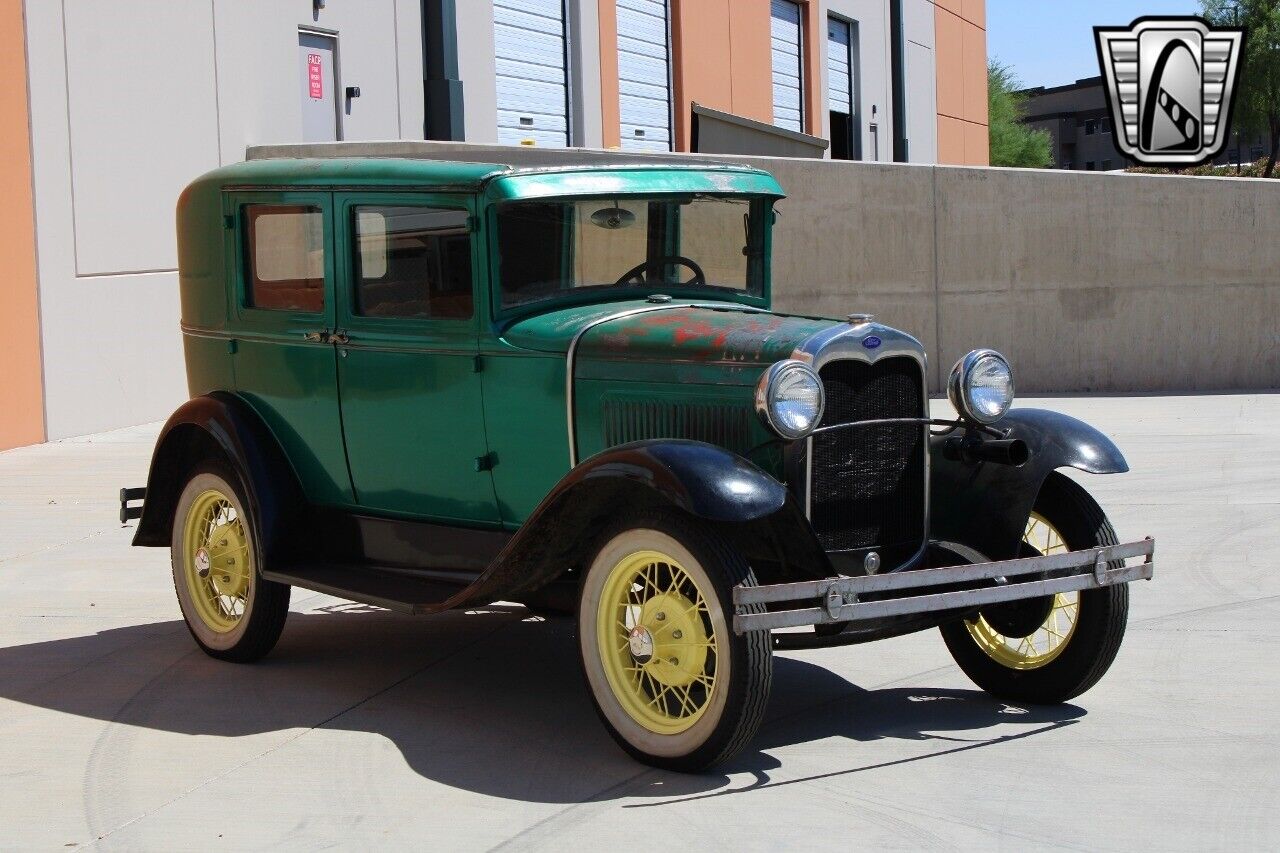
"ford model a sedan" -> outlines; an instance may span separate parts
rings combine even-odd
[[[184,191],[178,207],[182,325],[190,397],[160,434],[146,488],[123,492],[122,517],[141,517],[134,544],[170,547],[177,599],[195,641],[214,658],[246,662],[267,654],[282,633],[292,585],[419,615],[502,600],[575,615],[582,667],[601,720],[626,752],[656,766],[695,771],[725,759],[749,742],[766,708],[773,650],[852,644],[938,627],[957,664],[984,690],[1016,701],[1060,703],[1092,687],[1114,660],[1127,622],[1128,582],[1152,576],[1152,541],[1120,544],[1102,509],[1062,468],[1103,474],[1128,470],[1114,443],[1085,423],[1048,411],[1013,409],[1011,365],[994,350],[975,350],[954,366],[947,389],[958,419],[930,419],[925,352],[918,341],[863,314],[835,320],[771,312],[771,233],[781,189],[769,174],[744,167],[646,165],[536,169],[404,159],[254,160],[207,174]]]

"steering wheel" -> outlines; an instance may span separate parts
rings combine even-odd
[[[705,274],[699,265],[691,259],[683,256],[673,255],[648,260],[637,265],[623,275],[615,282],[614,286],[620,286],[646,283],[645,274],[651,271],[660,273],[663,267],[672,264],[687,266],[694,274],[692,279],[682,284],[687,285],[703,285],[707,283]]]

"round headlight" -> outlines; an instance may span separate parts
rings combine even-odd
[[[825,399],[821,381],[813,370],[801,361],[787,360],[775,364],[760,377],[756,393],[756,409],[767,425],[783,438],[794,440],[807,436],[817,427],[824,411]]]
[[[997,352],[989,349],[972,351],[955,364],[948,385],[948,397],[960,416],[985,424],[991,424],[1003,417],[1010,407],[1014,397],[1012,372],[1007,360]]]

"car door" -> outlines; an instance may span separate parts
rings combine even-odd
[[[224,195],[226,250],[233,281],[226,283],[237,335],[229,341],[236,392],[254,408],[280,443],[308,499],[318,504],[341,505],[351,501],[351,485],[344,451],[337,390],[336,355],[328,336],[335,322],[335,277],[331,193],[325,192],[244,191]],[[184,275],[200,275],[200,264],[184,261]]]
[[[477,343],[477,314],[473,271],[483,267],[471,230],[472,214],[470,197],[422,194],[336,193],[340,258],[337,352],[342,419],[349,465],[358,505],[370,510],[465,524],[495,525],[499,523],[484,425]]]

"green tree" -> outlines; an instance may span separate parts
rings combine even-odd
[[[1233,130],[1248,135],[1263,134],[1269,139],[1269,152],[1262,176],[1269,178],[1273,176],[1280,151],[1280,0],[1200,0],[1205,19],[1219,26],[1243,26],[1246,30],[1239,83],[1234,97]]]
[[[1027,127],[1021,123],[1025,115],[1024,105],[1025,97],[1019,93],[1021,83],[1011,68],[991,59],[988,66],[990,161],[992,166],[1043,168],[1052,166],[1051,138],[1048,132]]]

